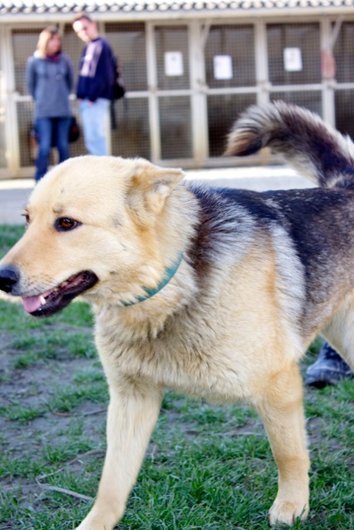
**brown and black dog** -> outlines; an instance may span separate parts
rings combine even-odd
[[[107,378],[110,394],[107,428],[107,452],[96,501],[78,530],[110,530],[123,515],[129,493],[134,484],[159,412],[165,388],[201,396],[212,401],[232,402],[243,398],[255,406],[263,419],[278,468],[279,490],[270,512],[270,523],[291,523],[298,517],[305,518],[309,508],[309,463],[304,422],[302,383],[297,363],[315,336],[320,333],[354,366],[354,145],[309,112],[280,102],[247,110],[229,136],[228,154],[246,155],[268,145],[316,182],[319,188],[259,193],[232,189],[210,189],[182,183],[183,172],[156,166],[145,160],[87,156],[70,159],[51,170],[34,189],[26,209],[28,230],[0,263],[0,289],[22,298],[25,311],[35,316],[48,316],[60,310],[79,294],[92,304],[96,320],[96,344]]]

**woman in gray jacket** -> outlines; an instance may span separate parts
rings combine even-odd
[[[27,88],[34,101],[34,114],[35,132],[38,143],[38,153],[36,161],[35,181],[40,180],[47,171],[51,147],[57,147],[59,155],[59,163],[69,157],[69,129],[72,115],[70,106],[69,97],[73,87],[73,68],[70,58],[61,51],[61,38],[57,26],[49,26],[40,33],[35,53],[27,60],[26,77]]]

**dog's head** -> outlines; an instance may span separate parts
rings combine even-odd
[[[110,298],[132,300],[141,294],[142,288],[155,288],[165,267],[178,249],[178,233],[173,242],[165,233],[165,229],[174,223],[173,216],[176,209],[168,205],[173,191],[184,175],[181,170],[158,167],[143,159],[84,156],[68,160],[51,170],[36,186],[25,210],[27,229],[24,235],[0,262],[0,289],[12,295],[22,297],[25,310],[35,316],[46,316],[54,313],[69,304],[72,299],[81,294],[105,297],[108,303]]]

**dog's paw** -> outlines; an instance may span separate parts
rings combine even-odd
[[[103,522],[97,522],[97,520],[86,520],[86,519],[74,530],[110,530],[114,527],[111,525],[107,525]]]
[[[102,511],[98,511],[97,509],[93,509],[86,517],[81,523],[75,530],[113,530],[118,519],[116,516],[111,513],[108,513],[108,510]]]
[[[290,526],[299,518],[303,520],[307,517],[309,509],[308,504],[303,502],[295,502],[286,500],[276,499],[273,504],[269,512],[269,519],[272,526],[283,524]]]

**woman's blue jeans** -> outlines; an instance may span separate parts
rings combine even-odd
[[[36,135],[38,143],[38,153],[36,163],[36,167],[35,180],[38,181],[44,176],[47,171],[50,152],[52,147],[56,147],[59,155],[59,163],[69,158],[69,130],[71,121],[71,117],[56,117],[54,118],[38,118],[35,123]]]

